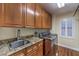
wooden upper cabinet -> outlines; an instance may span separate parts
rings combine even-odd
[[[20,3],[6,3],[4,4],[0,4],[0,26],[14,27],[23,27],[36,28],[51,28],[51,18],[49,14],[42,8],[40,4],[28,3],[22,3],[24,4]]]
[[[52,20],[51,17],[44,9],[43,14],[42,19],[43,17],[42,22],[42,27],[45,28],[51,28],[51,26],[52,22],[51,24]]]
[[[40,14],[42,14],[41,11],[42,9],[40,5],[38,4],[36,4],[36,8],[35,15],[35,28],[42,28],[42,18],[41,20],[42,15]]]
[[[25,14],[26,12],[25,17],[26,17],[25,20],[25,27],[29,27],[34,28],[34,24],[35,18],[34,20],[35,12],[35,4],[33,3],[27,3],[26,6],[26,10]]]
[[[23,27],[25,27],[25,23],[26,15],[26,10],[25,12],[26,8],[26,4],[24,3],[22,3],[22,17],[23,23]]]
[[[4,22],[3,17],[4,19],[3,14],[3,5],[4,4],[0,3],[0,26],[3,26],[3,20]]]
[[[21,4],[17,3],[9,3],[11,4],[7,3],[5,4],[4,5],[4,21],[5,19],[4,24],[7,26],[15,26],[16,27],[23,26],[22,14],[21,9]]]
[[[48,18],[47,14],[44,9],[43,11],[42,14],[43,12],[42,21],[42,26],[43,28],[47,28]]]
[[[48,28],[52,28],[52,16],[50,15],[48,15]]]
[[[44,28],[48,29],[51,28],[51,23],[52,25],[51,20],[51,16],[38,4],[36,4],[35,19],[35,28]]]

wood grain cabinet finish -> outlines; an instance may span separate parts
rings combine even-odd
[[[38,53],[38,43],[34,45],[33,48],[33,56],[36,56]]]
[[[22,50],[21,50],[15,53],[10,55],[11,56],[25,56],[25,49],[24,49]]]
[[[3,15],[4,17],[3,12],[4,14],[3,10],[4,12],[3,8],[3,4],[1,2],[0,4],[0,26],[3,26],[3,21],[4,23],[3,17],[4,19]]]
[[[10,55],[11,56],[43,56],[43,41],[39,41],[41,42],[38,42],[35,44],[26,48],[19,51],[15,53]]]
[[[26,51],[26,55],[29,56],[37,56],[37,51],[38,47],[36,43],[35,45],[33,45],[27,48]]]
[[[48,28],[48,21],[49,21],[47,13],[44,11],[43,10],[43,14],[42,25],[43,28]]]
[[[26,15],[26,4],[24,3],[23,2],[21,6],[23,7],[21,8],[22,14],[23,26],[25,29],[25,25]]]
[[[36,8],[35,15],[35,28],[42,28],[42,15],[41,11],[42,9],[40,5],[38,4],[36,4]]]
[[[52,28],[52,17],[49,13],[47,20],[48,18],[47,28],[50,29]]]
[[[44,39],[44,55],[47,56],[51,51],[51,40],[49,39]]]
[[[49,14],[42,8],[40,4],[28,3],[2,3],[4,4],[0,4],[0,26],[14,27],[23,27],[36,28],[51,28],[51,18]]]
[[[37,53],[38,51],[37,56],[43,56],[43,41],[42,41],[38,43],[38,50]]]
[[[52,20],[50,14],[48,13],[44,10],[43,10],[42,14],[43,12],[42,16],[43,14],[42,19],[42,26],[43,28],[47,28],[50,29],[51,28]]]
[[[35,18],[34,20],[35,14],[35,4],[33,3],[27,3],[26,6],[26,12],[27,10],[26,15],[25,22],[25,26],[28,27],[34,28],[34,24]]]
[[[30,56],[43,56],[43,41],[39,42],[35,44],[34,45],[27,48],[27,54],[25,55]]]
[[[58,55],[61,56],[79,56],[79,51],[77,51],[67,48],[59,46],[58,47]]]
[[[41,6],[40,4],[36,4],[35,19],[36,24],[35,22],[35,28],[45,28],[50,29],[51,28],[52,20],[49,13],[44,10]]]
[[[33,54],[33,46],[29,46],[31,47],[27,47],[26,50],[26,55],[28,56],[32,56]]]
[[[7,26],[16,26],[14,27],[22,26],[23,25],[22,14],[21,8],[21,4],[17,3],[9,3],[11,4],[7,3],[5,4],[4,5],[4,21],[5,19],[4,24]]]

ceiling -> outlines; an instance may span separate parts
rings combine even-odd
[[[61,14],[71,12],[75,12],[76,9],[79,4],[79,3],[65,3],[65,7],[59,8],[58,9],[57,3],[42,3],[42,5],[49,13],[59,15],[57,14]]]

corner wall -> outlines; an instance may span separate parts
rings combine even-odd
[[[75,38],[70,39],[72,38],[66,38],[60,37],[60,23],[64,18],[73,17],[72,15],[73,15],[73,12],[70,13],[68,13],[60,15],[56,15],[52,16],[52,26],[51,33],[55,33],[58,34],[58,44],[66,46],[74,49],[78,49],[79,51],[79,11],[74,17],[75,17],[74,21],[75,19]]]

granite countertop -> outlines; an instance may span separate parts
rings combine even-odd
[[[52,40],[52,38],[50,37],[44,37],[42,38]]]
[[[8,56],[12,54],[21,50],[34,44],[43,40],[44,39],[41,39],[37,37],[30,37],[32,38],[27,39],[29,38],[25,38],[25,40],[29,40],[31,42],[27,44],[26,44],[15,49],[9,49],[9,48],[8,44],[4,44],[4,47],[0,49],[0,55],[3,56]]]

